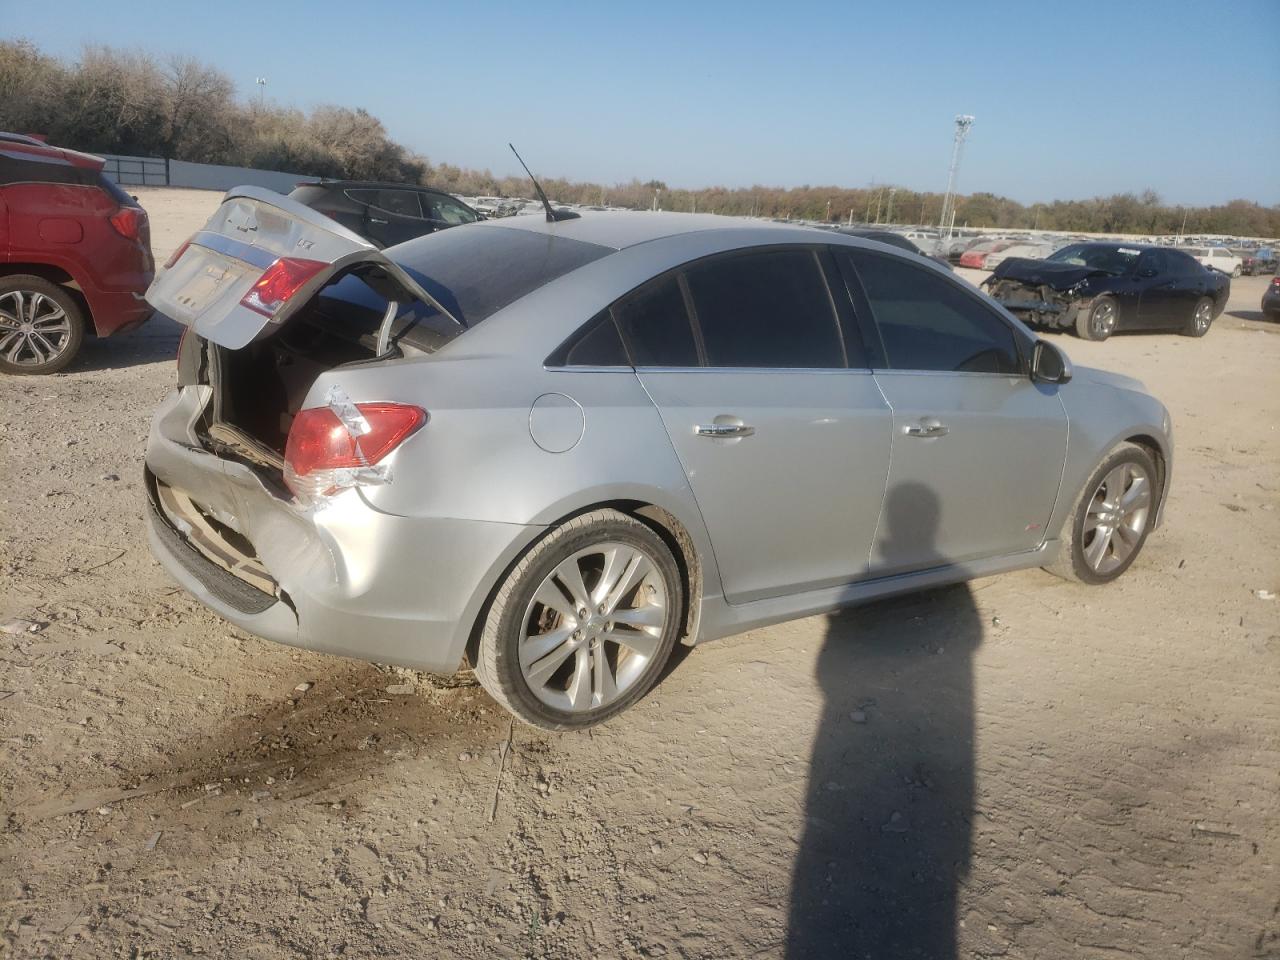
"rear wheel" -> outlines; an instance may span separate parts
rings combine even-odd
[[[40,277],[25,275],[0,277],[0,372],[12,374],[49,374],[63,369],[73,360],[83,341],[84,319],[80,306],[68,290]]]
[[[1058,559],[1046,570],[1062,577],[1089,584],[1104,584],[1116,579],[1133,563],[1145,542],[1158,504],[1157,471],[1151,456],[1143,447],[1125,442],[1109,454],[1090,477],[1064,529]]]
[[[684,601],[682,580],[674,558],[663,540],[644,523],[614,510],[599,510],[574,518],[531,547],[500,586],[484,623],[476,661],[476,677],[492,696],[518,718],[531,725],[554,730],[582,728],[599,723],[630,706],[652,687],[668,658],[677,637]]]
[[[1183,331],[1185,335],[1193,337],[1202,337],[1209,331],[1213,318],[1213,301],[1207,297],[1202,297],[1195,305],[1192,316]]]
[[[1118,318],[1118,306],[1113,297],[1101,296],[1094,300],[1087,312],[1081,312],[1077,315],[1076,328],[1078,335],[1083,339],[1094,341],[1101,341],[1106,339],[1114,332]]]
[[[1233,269],[1231,276],[1233,278],[1239,278],[1242,274],[1242,268],[1238,266]]]

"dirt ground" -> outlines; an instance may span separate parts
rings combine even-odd
[[[749,633],[694,649],[636,709],[586,734],[550,736],[512,725],[482,691],[265,643],[228,626],[177,589],[150,557],[142,529],[141,455],[151,410],[173,383],[176,330],[156,324],[114,341],[92,342],[66,375],[0,381],[0,623],[24,617],[39,631],[0,633],[0,956],[22,957],[753,957],[1280,958],[1280,599],[1280,375],[1280,329],[1256,313],[1266,278],[1244,278],[1206,339],[1134,334],[1099,344],[1058,337],[1074,360],[1135,374],[1172,408],[1178,450],[1167,520],[1120,583],[1090,590],[1032,570]],[[161,260],[217,205],[216,193],[140,190]]]

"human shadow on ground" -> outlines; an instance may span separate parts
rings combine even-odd
[[[950,960],[957,957],[957,895],[968,869],[974,793],[974,710],[972,658],[984,635],[971,588],[959,585],[880,602],[831,615],[816,672],[825,699],[812,752],[803,837],[794,867],[787,944],[788,958],[919,958]],[[879,554],[890,564],[922,562],[927,567],[945,562],[932,551],[940,516],[937,495],[921,484],[903,484],[890,491]]]

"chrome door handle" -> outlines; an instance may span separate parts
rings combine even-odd
[[[944,436],[949,433],[949,428],[939,422],[931,420],[923,420],[917,425],[908,425],[903,428],[904,435],[917,438],[934,438]]]
[[[369,222],[372,223],[385,225],[389,222],[384,219],[373,218],[369,218]]]
[[[741,424],[715,423],[694,426],[695,435],[716,438],[731,438],[752,436],[755,432],[755,427]]]

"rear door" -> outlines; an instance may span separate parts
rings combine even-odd
[[[1145,250],[1139,258],[1136,267],[1136,275],[1141,288],[1139,297],[1138,324],[1143,327],[1162,327],[1171,325],[1178,314],[1185,295],[1180,278],[1174,275],[1170,267],[1168,255],[1163,250]]]
[[[879,336],[882,355],[874,374],[893,412],[891,463],[884,510],[870,558],[871,575],[890,575],[1031,550],[1041,543],[1056,500],[1066,452],[1067,418],[1054,388],[1033,383],[1026,372],[1021,339],[1007,319],[964,283],[898,257],[857,250],[839,255],[849,275],[859,315],[872,324],[867,337]]]
[[[846,347],[818,249],[790,247],[739,252],[698,262],[646,285],[615,306],[615,316],[638,374],[657,407],[692,488],[710,534],[727,601],[737,603],[835,585],[864,576],[887,475],[891,416],[872,376],[855,330]]]

